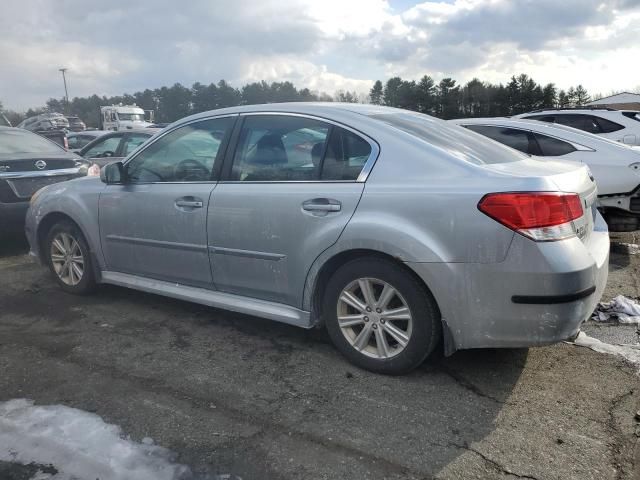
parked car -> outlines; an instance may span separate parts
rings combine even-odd
[[[77,132],[86,130],[86,125],[79,117],[75,116],[69,116],[65,117],[67,118],[69,125],[69,130],[73,132]]]
[[[611,231],[633,231],[640,228],[640,149],[632,147],[569,127],[558,124],[549,124],[532,120],[522,120],[506,118],[470,118],[451,121],[529,155],[581,162],[588,165],[597,183],[599,205]]]
[[[67,135],[68,145],[69,150],[77,153],[85,146],[92,141],[100,137],[109,133],[108,131],[98,130],[87,130],[80,132],[70,133]]]
[[[49,130],[69,130],[69,121],[62,114],[53,112],[54,113],[46,113],[30,117],[22,121],[17,127],[37,132]]]
[[[337,348],[354,364],[380,373],[399,374],[418,366],[442,340],[446,355],[459,349],[543,345],[574,337],[601,297],[607,279],[609,240],[605,222],[596,209],[596,186],[585,165],[537,160],[453,124],[413,112],[370,105],[297,103],[235,107],[194,115],[171,125],[123,160],[108,165],[95,177],[69,182],[62,191],[48,187],[39,192],[29,210],[26,231],[33,252],[50,268],[63,291],[86,294],[98,283],[109,283],[271,319],[306,328],[324,324]],[[310,149],[305,146],[313,135],[318,142]]]
[[[539,110],[514,116],[514,118],[527,119],[559,124],[571,127],[630,145],[640,145],[640,111],[623,111],[606,108],[576,108],[574,109],[553,109]]]
[[[41,187],[86,175],[88,163],[76,155],[66,151],[56,144],[34,133],[25,130],[12,127],[0,127],[0,234],[8,230],[22,229],[24,225],[25,214],[32,194]]]
[[[103,133],[80,149],[79,153],[82,157],[91,161],[101,167],[109,163],[122,159],[155,134],[158,130],[150,129],[145,129],[141,130],[126,130],[115,132]]]
[[[41,136],[56,143],[66,150],[68,150],[68,139],[67,135],[66,130],[55,129],[53,130],[47,130],[35,131],[32,133],[36,133]]]

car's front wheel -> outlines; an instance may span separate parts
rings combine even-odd
[[[340,267],[330,279],[325,292],[323,307],[324,320],[333,343],[352,363],[371,371],[388,374],[402,374],[420,365],[436,346],[441,334],[440,314],[432,295],[412,274],[390,260],[378,258],[359,258]]]
[[[67,292],[77,294],[85,294],[94,289],[95,285],[94,271],[86,240],[76,225],[67,221],[63,221],[54,225],[48,232],[45,245],[49,266],[59,285]]]

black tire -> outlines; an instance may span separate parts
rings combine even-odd
[[[43,253],[46,257],[49,268],[60,287],[65,291],[69,293],[80,295],[88,294],[94,290],[96,286],[95,277],[95,272],[88,245],[80,229],[73,223],[69,221],[61,221],[52,226],[46,237],[43,247]],[[82,276],[78,282],[72,285],[64,282],[56,270],[52,256],[53,241],[61,234],[66,234],[76,241],[82,256],[84,264]]]
[[[399,265],[390,260],[372,257],[354,259],[340,267],[329,280],[325,292],[322,311],[323,319],[334,345],[349,361],[361,368],[378,373],[397,375],[409,372],[419,366],[435,348],[440,340],[442,328],[440,312],[432,295],[412,274]],[[373,358],[356,349],[348,340],[338,322],[338,305],[339,297],[344,289],[358,279],[376,279],[387,283],[399,293],[409,309],[412,320],[411,334],[403,350],[389,358]]]

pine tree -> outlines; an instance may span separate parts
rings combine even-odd
[[[381,105],[383,102],[383,85],[381,81],[377,80],[370,91],[369,96],[370,103],[376,105]]]

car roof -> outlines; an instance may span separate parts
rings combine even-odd
[[[604,115],[611,115],[622,114],[622,111],[613,109],[595,108],[570,108],[568,109],[544,109],[527,112],[517,115],[542,115],[565,114],[575,114]]]
[[[407,113],[407,110],[390,107],[366,104],[345,103],[335,102],[288,102],[284,103],[275,103],[237,106],[207,111],[186,117],[174,123],[174,125],[180,124],[191,121],[216,115],[251,113],[257,112],[292,113],[315,115],[320,116],[331,115],[331,112],[346,112],[360,114],[366,116],[381,114],[385,114],[398,113],[402,112]]]

